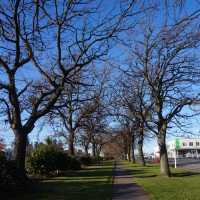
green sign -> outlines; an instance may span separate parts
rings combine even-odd
[[[181,148],[181,144],[180,139],[177,138],[175,141],[175,147],[176,149],[180,149]]]

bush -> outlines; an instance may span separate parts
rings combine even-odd
[[[0,152],[0,187],[0,191],[5,192],[9,192],[23,190],[27,185],[27,183],[29,183],[28,179],[25,178],[27,177],[21,176],[21,173],[17,168],[16,162],[13,160],[6,160],[6,158],[3,152]]]
[[[7,163],[6,158],[4,152],[1,152],[0,150],[0,180],[3,180],[4,175],[6,171],[6,167]]]
[[[51,144],[45,145],[47,144],[42,144],[32,151],[32,153],[28,156],[27,161],[27,168],[28,172],[34,174],[47,175],[51,175],[56,172],[61,171],[70,170],[70,169],[74,170],[78,170],[81,169],[81,164],[75,157],[71,157],[69,156],[64,152],[62,150]]]
[[[79,159],[82,164],[86,166],[90,165],[94,162],[92,162],[92,158],[89,156],[81,156]]]
[[[81,168],[81,162],[75,157],[71,157],[69,168],[69,169],[74,170],[80,170]]]
[[[48,175],[53,172],[57,170],[63,170],[67,169],[69,164],[70,158],[63,152],[57,148],[53,145],[48,145],[42,144],[32,151],[32,153],[28,156],[27,161],[27,169],[29,173],[45,175]]]
[[[92,163],[95,164],[100,164],[103,160],[103,158],[99,156],[95,156],[97,157],[92,157]]]
[[[94,164],[100,164],[103,160],[103,158],[99,156],[94,157],[88,156],[83,156],[79,157],[79,161],[82,162],[80,163],[86,166],[88,166]]]
[[[6,160],[6,158],[4,152],[0,151],[0,172],[5,168]]]

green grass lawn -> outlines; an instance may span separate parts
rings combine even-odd
[[[31,200],[88,200],[110,200],[112,191],[111,179],[112,173],[113,162],[106,162],[102,165],[98,166],[92,166],[80,171],[74,172],[69,173],[69,175],[62,177],[58,177],[44,180],[38,183],[31,191],[25,192],[17,197],[10,199]]]
[[[134,176],[134,182],[138,183],[139,185],[143,186],[144,190],[149,193],[150,197],[151,200],[200,200],[200,173],[196,172],[187,171],[182,169],[172,169],[172,176],[171,178],[165,177],[159,175],[159,166],[157,165],[149,165],[146,167],[140,167],[139,165],[135,164],[131,164],[127,162],[124,162],[127,168],[131,169],[132,172]]]

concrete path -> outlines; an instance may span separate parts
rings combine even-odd
[[[133,182],[133,177],[130,172],[130,171],[123,169],[123,167],[121,166],[117,166],[115,170],[114,175],[113,191],[112,200],[149,200],[149,198],[148,196],[141,187],[134,183]]]

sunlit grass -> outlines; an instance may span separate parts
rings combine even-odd
[[[133,172],[134,177],[133,181],[144,187],[144,190],[149,193],[151,200],[200,200],[200,173],[196,172],[187,171],[182,169],[171,169],[172,171],[172,177],[169,178],[167,177],[160,176],[159,165],[147,165],[147,167],[141,167],[140,165],[136,164],[131,164],[127,162],[124,162],[127,168],[132,169],[132,174]]]

